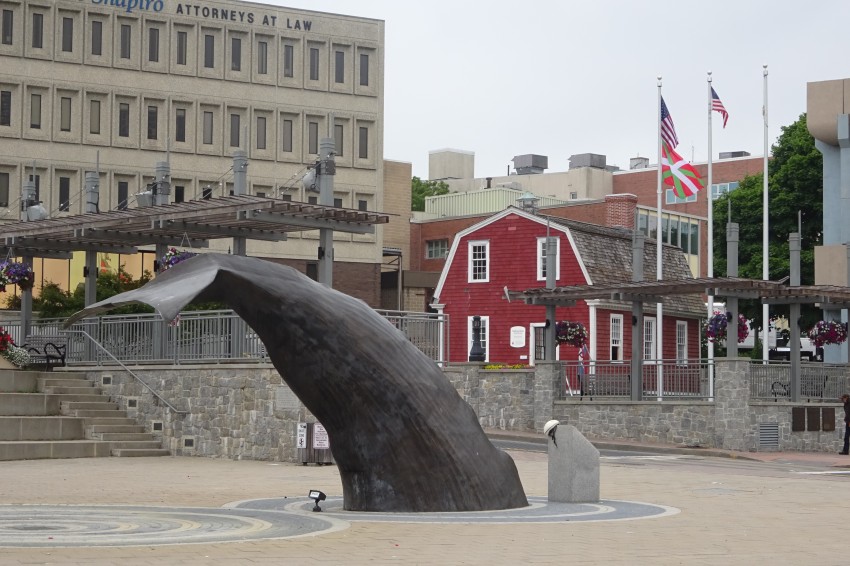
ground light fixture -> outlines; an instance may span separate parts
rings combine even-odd
[[[321,512],[322,510],[319,505],[319,502],[326,500],[326,494],[319,490],[310,490],[307,496],[315,501],[315,505],[311,511],[317,512]]]

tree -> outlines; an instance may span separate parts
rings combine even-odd
[[[802,220],[801,285],[814,284],[814,247],[822,244],[823,218],[823,169],[822,154],[815,148],[814,139],[807,130],[806,115],[802,114],[796,122],[782,128],[782,133],[772,149],[773,157],[768,164],[769,198],[769,279],[777,280],[790,275],[788,234],[798,231],[798,212]],[[733,221],[739,224],[739,276],[761,280],[763,272],[763,174],[756,174],[744,178],[736,189],[714,202],[714,255],[715,275],[726,275],[726,226],[730,201]],[[739,309],[750,321],[761,321],[761,304],[754,300],[741,300]],[[812,305],[803,305],[801,310],[803,319],[802,328],[808,328],[821,318],[820,311]],[[777,307],[772,307],[772,314],[783,314]]]
[[[437,181],[423,180],[415,176],[412,178],[411,205],[411,211],[424,211],[425,197],[444,195],[450,192],[448,184],[442,181]]]

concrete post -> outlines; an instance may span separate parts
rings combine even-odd
[[[99,210],[99,180],[98,173],[93,171],[87,171],[85,174],[85,205],[84,212],[88,214],[96,214]]]
[[[233,158],[234,186],[234,195],[243,195],[247,194],[247,176],[248,164],[247,153],[243,150],[235,150]],[[232,243],[234,255],[247,256],[247,241],[245,237],[234,237]]]
[[[792,402],[799,402],[801,394],[800,379],[801,372],[800,351],[800,303],[792,303],[789,310],[790,342],[790,397]],[[800,286],[800,266],[801,238],[799,233],[790,233],[789,238],[790,264],[790,286],[795,287]]]
[[[156,162],[155,173],[155,181],[157,186],[154,204],[158,206],[170,204],[170,165],[167,161]]]
[[[320,139],[318,171],[319,175],[319,204],[323,206],[333,206],[335,163],[334,159],[335,149],[335,143],[333,138],[329,137]],[[323,227],[320,231],[318,258],[318,281],[328,287],[332,287],[333,275],[333,260],[334,256],[333,243],[333,230]]]
[[[726,346],[727,344],[727,357],[731,359],[738,357],[737,327],[738,315],[738,297],[727,297],[727,314],[731,314],[731,320],[728,320]],[[738,277],[738,254],[739,232],[739,224],[730,222],[727,225],[727,276],[732,277]]]
[[[556,287],[557,265],[556,263],[558,246],[558,239],[547,235],[546,242],[546,289],[553,289]],[[550,361],[555,361],[556,339],[556,307],[553,305],[546,305],[546,315],[548,326],[544,334],[545,338],[545,360]]]
[[[631,377],[631,400],[638,401],[642,399],[643,339],[643,303],[639,301],[632,301],[632,340],[630,373]],[[643,266],[645,235],[640,232],[636,231],[633,235],[632,256],[632,282],[638,282],[643,281]]]

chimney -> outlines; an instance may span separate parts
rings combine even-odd
[[[493,177],[486,177],[486,188],[489,189],[491,188],[492,178]]]
[[[621,194],[611,194],[605,196],[606,214],[605,225],[609,227],[619,227],[633,230],[635,226],[635,216],[638,199],[636,195],[627,193]]]

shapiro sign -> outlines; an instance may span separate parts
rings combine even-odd
[[[99,5],[112,6],[118,8],[123,8],[127,13],[131,13],[135,10],[159,12],[163,11],[164,5],[163,0],[91,0],[92,4]]]

